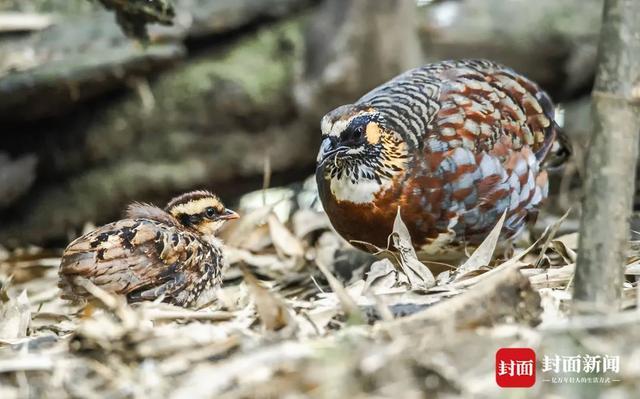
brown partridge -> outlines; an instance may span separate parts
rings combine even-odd
[[[325,115],[321,124],[323,138],[317,161],[316,177],[323,206],[336,230],[347,240],[370,243],[385,248],[398,208],[410,232],[415,249],[424,257],[451,258],[463,252],[465,246],[481,243],[503,213],[507,213],[501,238],[510,238],[522,231],[527,221],[534,220],[548,192],[548,178],[545,168],[552,155],[559,159],[568,153],[559,137],[554,117],[554,107],[548,95],[531,81],[508,68],[489,61],[462,60],[435,63],[406,72],[374,89],[352,104],[341,106]]]
[[[193,306],[204,291],[214,288],[220,283],[222,267],[224,263],[221,242],[215,238],[216,231],[228,220],[238,218],[237,213],[225,208],[218,198],[208,191],[194,191],[172,199],[163,210],[152,205],[135,203],[128,207],[126,218],[103,226],[74,240],[64,251],[59,272],[59,286],[62,290],[62,298],[74,300],[82,299],[89,294],[78,283],[79,278],[86,278],[95,285],[111,293],[125,296],[129,302],[153,300],[163,295],[164,301],[181,306]]]

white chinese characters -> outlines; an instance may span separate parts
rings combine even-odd
[[[545,354],[542,360],[542,372],[565,373],[585,373],[590,374],[619,373],[620,367],[620,356],[580,354],[573,356],[560,356],[556,354],[551,356]]]
[[[534,368],[533,360],[513,360],[507,361],[501,360],[498,364],[498,375],[503,376],[503,375],[514,376],[532,376]]]

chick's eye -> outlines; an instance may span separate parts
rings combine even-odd
[[[205,213],[208,218],[211,218],[215,216],[216,214],[216,212],[214,208],[212,207],[208,207],[207,209],[206,207]]]

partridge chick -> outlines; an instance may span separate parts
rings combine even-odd
[[[59,272],[59,286],[65,299],[77,300],[82,299],[89,294],[77,282],[79,278],[84,278],[108,292],[125,296],[129,302],[153,300],[163,295],[163,301],[182,306],[192,306],[203,292],[215,287],[221,282],[221,269],[224,263],[221,244],[214,234],[228,220],[238,218],[238,214],[223,205],[217,196],[207,191],[193,191],[172,199],[163,210],[153,205],[136,203],[128,207],[126,218],[103,226],[74,240],[64,251]]]

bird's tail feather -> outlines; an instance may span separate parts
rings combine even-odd
[[[548,169],[557,168],[563,165],[572,155],[572,148],[568,137],[560,127],[556,127],[556,136],[547,155],[543,161],[543,165]]]
[[[549,97],[543,92],[538,98],[543,106],[545,114],[551,121],[552,125],[548,128],[547,135],[547,139],[538,154],[542,164],[548,169],[558,168],[564,164],[570,157],[572,153],[572,149],[570,141],[563,129],[564,121],[564,110],[560,107],[554,107]]]

